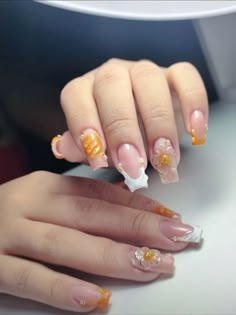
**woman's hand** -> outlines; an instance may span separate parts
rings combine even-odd
[[[178,132],[181,128],[182,117],[186,131],[191,135],[193,145],[203,144],[206,138],[208,115],[208,103],[206,91],[202,80],[197,70],[190,63],[181,63],[175,64],[168,68],[161,68],[150,61],[142,61],[134,62],[114,59],[107,62],[98,68],[68,83],[61,93],[61,102],[66,118],[69,130],[62,135],[55,137],[52,143],[52,148],[56,157],[63,158],[73,162],[88,161],[93,169],[114,165],[124,176],[127,184],[132,191],[141,187],[147,187],[147,178],[145,171],[149,159],[154,168],[158,171],[163,183],[170,183],[178,180],[177,166],[180,159]]]
[[[162,254],[157,250],[142,247],[148,247],[174,251],[184,249],[189,242],[200,242],[201,232],[200,228],[182,224],[179,215],[147,197],[132,193],[115,185],[90,179],[70,177],[43,172],[36,172],[0,186],[0,292],[14,295],[35,300],[63,309],[79,312],[87,312],[98,307],[106,307],[110,297],[110,291],[99,287],[94,284],[72,277],[49,268],[48,264],[67,267],[93,274],[138,281],[150,281],[156,279],[161,273],[172,274],[174,270],[174,261],[171,254]]]

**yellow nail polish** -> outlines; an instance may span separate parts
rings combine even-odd
[[[60,140],[61,136],[62,135],[58,135],[54,137],[53,138],[51,142],[51,145],[52,151],[54,155],[57,159],[64,159],[63,153],[62,155],[58,150],[58,141]]]
[[[101,139],[97,133],[96,132],[93,132],[89,133],[84,133],[81,135],[81,139],[83,148],[86,155],[91,158],[103,155],[105,154]]]
[[[165,207],[166,206],[160,205],[156,207],[153,211],[154,213],[170,218],[176,218],[180,217],[180,215],[170,209]]]

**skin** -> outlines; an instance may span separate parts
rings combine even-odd
[[[105,276],[144,282],[151,281],[157,278],[160,273],[173,273],[172,267],[161,267],[153,272],[147,272],[133,268],[128,255],[133,246],[145,246],[163,249],[170,251],[176,251],[184,249],[188,244],[181,242],[177,243],[164,238],[160,231],[160,220],[171,220],[150,212],[158,203],[146,197],[132,193],[116,185],[89,179],[72,177],[43,172],[36,172],[7,183],[0,186],[0,292],[14,295],[35,300],[63,309],[80,312],[86,312],[95,308],[95,306],[83,306],[73,301],[71,297],[74,287],[84,285],[94,285],[51,269],[45,266],[46,263],[68,267],[86,272]]]

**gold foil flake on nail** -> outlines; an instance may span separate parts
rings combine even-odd
[[[191,128],[190,135],[191,133],[192,145],[204,145],[206,141],[206,132],[204,136],[205,137],[199,138],[195,136],[195,131],[196,130],[192,129]],[[207,132],[207,127],[206,130]]]
[[[141,267],[145,269],[148,268],[152,267],[153,265],[157,265],[161,260],[160,252],[159,251],[154,249],[150,249],[146,247],[142,247],[144,248],[137,249],[134,254],[136,259],[139,263]]]
[[[106,157],[102,143],[100,136],[95,132],[90,132],[92,133],[82,133],[81,138],[83,148],[85,153],[86,153],[87,157],[93,158],[98,156],[102,156]]]
[[[54,137],[53,138],[51,142],[51,145],[52,151],[54,155],[57,159],[64,159],[64,158],[63,154],[59,153],[56,146],[57,142],[60,140],[61,136],[62,135],[58,135]]]
[[[166,154],[162,154],[157,158],[159,159],[158,163],[160,167],[168,167],[172,165],[173,161],[172,157],[170,155]]]
[[[165,207],[166,206],[160,205],[156,207],[153,211],[154,213],[170,218],[176,218],[179,216],[175,213],[177,212],[175,212],[170,209]]]

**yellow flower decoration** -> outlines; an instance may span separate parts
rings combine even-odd
[[[147,268],[152,266],[153,265],[157,265],[161,260],[160,252],[159,251],[154,249],[150,249],[146,247],[142,247],[144,248],[137,249],[135,252],[135,257],[140,263],[140,264],[143,268]]]

